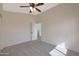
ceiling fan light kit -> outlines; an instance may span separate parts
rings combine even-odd
[[[31,12],[32,11],[35,11],[37,9],[30,7]]]

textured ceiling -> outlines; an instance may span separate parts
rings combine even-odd
[[[45,11],[58,5],[60,4],[56,3],[46,3],[43,5],[36,8],[38,8],[43,12],[40,13],[36,11],[31,12],[33,13],[29,13],[29,8],[24,8],[18,7],[24,5],[28,5],[28,3],[3,3],[3,10],[5,11],[16,12],[23,13],[36,15],[40,14]]]

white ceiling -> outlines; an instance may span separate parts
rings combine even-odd
[[[39,12],[35,11],[34,11],[31,13],[29,13],[29,8],[24,8],[18,7],[24,5],[28,5],[28,3],[3,3],[3,9],[4,11],[17,12],[23,13],[36,15],[41,14]],[[60,4],[56,3],[46,3],[43,5],[36,8],[39,8],[42,12],[41,13],[45,11],[58,5]]]

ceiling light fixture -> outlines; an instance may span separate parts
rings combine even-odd
[[[34,8],[30,7],[30,10],[33,11],[33,9]]]
[[[36,9],[32,7],[30,7],[31,12],[32,11],[35,11]]]

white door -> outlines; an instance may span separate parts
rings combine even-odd
[[[38,40],[39,37],[41,37],[41,24],[39,23],[35,24],[32,24],[32,40]]]

